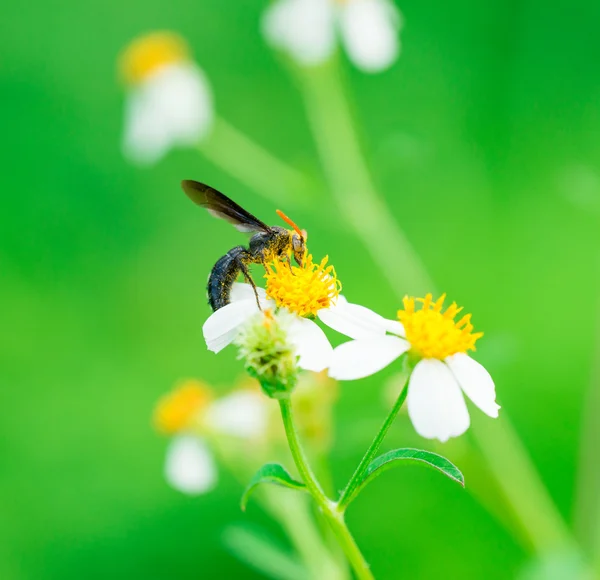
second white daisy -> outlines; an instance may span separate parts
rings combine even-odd
[[[499,407],[495,401],[495,385],[487,370],[480,364],[467,355],[467,351],[475,349],[475,343],[482,333],[473,333],[470,313],[455,321],[455,317],[462,310],[454,303],[443,312],[444,294],[435,302],[430,294],[421,299],[404,298],[404,309],[398,312],[399,321],[387,321],[380,326],[378,335],[345,343],[334,350],[329,371],[330,376],[342,381],[362,378],[378,372],[407,352],[416,362],[409,380],[407,402],[409,415],[416,430],[423,437],[444,441],[464,433],[471,424],[463,393],[480,409],[490,417],[497,418]],[[415,302],[422,304],[421,309],[415,309]]]

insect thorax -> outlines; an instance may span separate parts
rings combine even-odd
[[[272,226],[272,233],[258,233],[251,237],[249,248],[251,254],[260,261],[270,262],[277,257],[283,257],[284,254],[288,254],[292,247],[292,240],[291,233],[284,228],[277,226]]]

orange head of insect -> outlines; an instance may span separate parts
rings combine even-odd
[[[307,234],[306,230],[300,230],[298,226],[286,215],[280,210],[275,211],[286,223],[292,227],[293,231],[291,235],[292,246],[292,250],[295,260],[299,266],[302,266],[304,257],[306,252],[306,242]]]

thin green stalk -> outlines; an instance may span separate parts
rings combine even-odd
[[[431,289],[432,281],[419,260],[413,247],[399,228],[381,196],[377,192],[370,174],[365,164],[361,150],[353,125],[352,115],[343,88],[338,68],[333,62],[321,66],[299,71],[301,88],[307,105],[309,121],[332,193],[338,205],[338,210],[350,226],[360,234],[362,241],[394,290],[422,295]]]
[[[361,480],[368,466],[375,456],[389,429],[394,421],[406,398],[408,389],[407,385],[409,374],[406,374],[405,384],[399,396],[376,436],[367,450],[343,492],[338,503],[338,510],[343,512],[346,508]]]
[[[309,571],[312,579],[327,578],[333,580],[348,580],[348,573],[341,563],[337,562],[334,555],[328,550],[306,503],[307,498],[298,494],[288,493],[283,498],[281,493],[277,494],[272,493],[284,491],[279,489],[265,489],[263,493],[267,492],[267,501],[270,512],[281,525]]]
[[[290,450],[297,468],[308,490],[337,537],[339,543],[359,580],[373,580],[374,578],[367,563],[345,523],[343,513],[337,509],[337,504],[326,496],[308,464],[305,454],[300,444],[293,418],[291,402],[289,398],[279,399],[281,414]]]
[[[300,205],[311,190],[311,183],[304,174],[279,159],[246,135],[231,125],[221,117],[216,117],[210,135],[198,145],[200,152],[216,165],[270,201],[287,207]]]
[[[575,530],[580,543],[590,556],[596,570],[600,575],[600,463],[598,459],[598,443],[600,439],[600,422],[597,415],[600,410],[600,303],[597,307],[596,324],[596,333],[591,373],[586,400],[583,409],[583,417],[580,441],[579,467],[575,503]]]
[[[261,493],[257,495],[257,499],[263,508],[273,519],[279,523],[306,568],[314,579],[319,579],[324,570],[332,580],[347,580],[348,574],[344,563],[340,562],[337,554],[332,553],[331,549],[325,543],[318,525],[305,498],[299,496],[295,494],[286,494],[283,490],[265,486]],[[230,451],[228,445],[223,445],[219,437],[211,438],[211,444],[217,451],[220,461],[224,463],[242,485],[246,485],[248,476],[247,470],[249,466],[242,466],[235,454]]]
[[[521,540],[528,548],[541,555],[547,555],[557,551],[575,549],[576,544],[565,522],[551,499],[524,446],[513,427],[504,410],[501,420],[491,421],[486,417],[472,414],[472,434],[487,461],[488,468],[497,482],[506,502],[510,506],[513,518],[516,522],[521,533]]]
[[[337,61],[333,61],[325,66],[300,70],[300,87],[303,93],[310,125],[339,211],[364,244],[400,299],[407,293],[418,295],[435,291],[433,283],[421,261],[375,188],[361,151]],[[474,427],[472,431],[475,440],[484,453],[490,470],[502,488],[506,502],[510,506],[521,531],[521,541],[528,548],[532,547],[540,555],[557,547],[568,549],[573,546],[572,538],[531,460],[503,410],[501,419],[497,421],[498,437],[495,441],[484,428]]]

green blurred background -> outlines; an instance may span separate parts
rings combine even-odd
[[[2,208],[0,215],[0,309],[3,327],[0,359],[0,579],[105,578],[260,578],[222,548],[221,532],[231,521],[252,521],[280,533],[255,504],[243,515],[238,508],[241,486],[224,472],[216,492],[188,499],[168,487],[162,476],[165,441],[153,432],[150,419],[154,401],[181,377],[196,376],[225,388],[242,370],[229,349],[218,357],[206,351],[200,329],[209,312],[203,292],[207,273],[218,256],[244,239],[232,229],[200,212],[180,193],[179,179],[194,178],[216,185],[266,220],[275,208],[192,150],[176,151],[156,166],[138,169],[121,156],[123,90],[117,81],[116,60],[121,49],[136,35],[153,29],[173,29],[185,36],[212,83],[219,114],[290,163],[318,177],[319,163],[298,90],[258,32],[264,2],[253,0],[231,4],[216,0],[64,2],[4,5],[0,29]],[[387,72],[369,77],[341,61],[367,156],[378,186],[438,285],[474,314],[475,327],[486,332],[479,357],[496,379],[499,401],[512,420],[562,517],[573,521],[582,414],[592,374],[600,262],[598,239],[600,212],[600,4],[590,0],[426,3],[406,0],[399,6],[405,17],[402,59]],[[378,578],[517,578],[533,556],[474,496],[430,471],[413,468],[394,471],[379,479],[352,505],[347,520]],[[330,254],[348,298],[392,317],[399,304],[359,240],[317,200],[290,213],[310,234],[315,255]],[[384,414],[381,382],[391,371],[371,379],[344,385],[336,412],[339,425],[332,461],[337,487],[344,484]],[[388,443],[434,447],[415,435],[405,415],[400,418]]]

